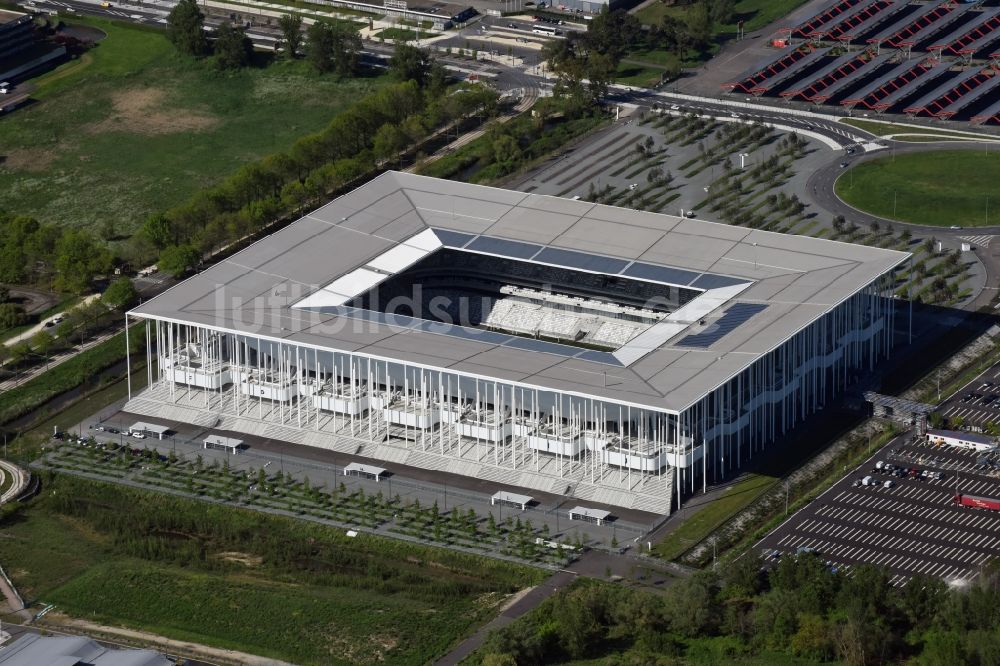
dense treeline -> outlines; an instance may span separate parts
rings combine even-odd
[[[441,549],[427,548],[386,539],[348,538],[339,530],[284,518],[68,477],[60,476],[53,490],[44,500],[53,512],[79,520],[108,538],[108,542],[117,554],[208,571],[240,570],[240,566],[218,555],[238,552],[261,558],[261,567],[280,580],[307,580],[311,584],[379,591],[434,603],[445,603],[450,599],[500,590],[512,592],[536,574],[527,568]]]
[[[733,663],[752,658],[789,663],[789,656],[818,664],[836,659],[849,666],[907,662],[931,666],[984,666],[1000,664],[1000,567],[990,564],[974,582],[950,588],[939,579],[917,576],[901,587],[892,587],[888,570],[868,565],[855,567],[849,576],[834,570],[813,553],[785,557],[771,572],[763,573],[760,560],[748,555],[725,568],[719,575],[706,571],[678,581],[661,595],[592,581],[578,583],[558,593],[522,619],[492,635],[480,653],[481,663],[498,665],[554,663],[603,656],[606,664],[642,664]]]
[[[606,95],[608,86],[622,60],[633,52],[664,50],[674,56],[674,61],[663,74],[664,80],[675,79],[680,73],[680,65],[685,62],[698,62],[711,50],[716,24],[726,24],[734,18],[734,0],[698,0],[687,4],[692,5],[681,18],[667,13],[659,25],[643,25],[635,15],[623,9],[610,11],[606,9],[589,21],[586,32],[570,31],[565,39],[551,41],[543,48],[543,55],[553,72],[558,75],[560,86],[583,102],[588,98],[597,99]]]
[[[110,271],[112,264],[112,256],[108,249],[83,230],[44,224],[30,217],[12,215],[0,211],[0,283],[38,285],[72,293],[81,293],[87,289],[95,276]]]
[[[496,105],[496,93],[480,86],[471,85],[449,90],[440,71],[429,64],[420,75],[424,85],[412,79],[388,86],[358,101],[339,115],[321,132],[304,137],[295,143],[289,151],[275,154],[245,166],[217,186],[203,190],[190,201],[163,214],[150,217],[136,239],[138,255],[146,257],[160,255],[160,269],[179,274],[196,263],[199,255],[250,234],[271,222],[302,208],[319,205],[326,195],[375,170],[379,160],[388,159],[449,123],[475,112],[489,113]]]
[[[489,183],[526,168],[539,159],[561,148],[574,139],[606,122],[607,118],[601,107],[587,107],[580,116],[572,117],[565,111],[567,107],[575,107],[564,98],[547,97],[538,101],[533,108],[531,116],[523,115],[504,123],[495,120],[483,135],[453,153],[426,165],[420,169],[420,174],[479,183]]]

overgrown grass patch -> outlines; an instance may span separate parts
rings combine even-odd
[[[342,531],[306,522],[60,475],[45,478],[43,494],[0,523],[6,569],[31,602],[49,602],[74,616],[151,631],[170,637],[271,656],[303,664],[340,664],[381,661],[397,664],[430,663],[473,626],[491,615],[503,596],[542,579],[542,571],[485,558],[364,535],[349,539]]]
[[[96,226],[109,219],[118,234],[129,234],[151,213],[182,202],[251,161],[289,147],[299,137],[322,129],[345,105],[384,84],[386,75],[340,80],[314,73],[305,61],[280,61],[231,73],[219,72],[210,61],[196,61],[177,55],[162,33],[99,19],[73,18],[72,22],[95,26],[108,35],[81,58],[36,79],[38,102],[8,115],[0,125],[0,145],[5,159],[0,166],[0,184],[5,209],[68,225]]]

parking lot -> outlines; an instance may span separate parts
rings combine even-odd
[[[956,493],[1000,499],[1000,453],[985,454],[909,441],[911,434],[898,438],[846,476],[757,544],[766,559],[774,561],[804,549],[812,549],[833,568],[842,569],[862,563],[884,566],[893,572],[892,582],[899,586],[915,574],[924,574],[950,581],[970,581],[978,576],[980,566],[991,557],[1000,556],[1000,512],[962,507],[953,501]],[[858,483],[870,476],[869,485]]]
[[[1000,367],[993,366],[977,377],[940,406],[939,413],[949,421],[952,427],[959,425],[974,430],[981,431],[988,423],[1000,425]]]

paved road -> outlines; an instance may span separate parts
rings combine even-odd
[[[839,177],[851,177],[850,168],[860,162],[898,154],[944,150],[984,150],[988,144],[978,143],[951,143],[934,145],[918,144],[903,144],[892,142],[890,150],[871,154],[860,154],[845,161],[850,166],[846,169],[840,166],[845,160],[834,160],[811,175],[806,186],[805,197],[833,215],[842,215],[849,220],[863,226],[876,222],[881,225],[891,224],[898,228],[909,228],[917,235],[925,237],[932,236],[942,242],[946,248],[958,249],[963,242],[969,242],[974,247],[974,254],[968,259],[979,265],[973,267],[975,278],[972,287],[976,297],[964,305],[964,309],[975,310],[988,305],[996,299],[1000,285],[1000,243],[991,243],[992,238],[1000,233],[1000,225],[964,228],[959,227],[918,225],[868,214],[848,205],[835,194],[834,185]]]

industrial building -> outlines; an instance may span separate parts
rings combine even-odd
[[[388,172],[133,309],[127,318],[145,320],[150,387],[129,400],[127,411],[339,451],[383,462],[449,472],[495,483],[498,489],[534,489],[586,501],[661,513],[671,511],[671,501],[733,472],[875,365],[909,335],[908,313],[894,297],[895,270],[911,259],[908,253],[745,228],[393,172]]]
[[[173,666],[174,661],[153,650],[106,647],[91,639],[80,636],[47,636],[31,633],[25,633],[5,647],[0,648],[0,666]]]
[[[36,30],[33,15],[0,9],[0,82],[13,82],[17,78],[30,72],[65,55],[66,51],[65,47],[44,41]],[[0,97],[0,112],[6,107],[10,100]]]

